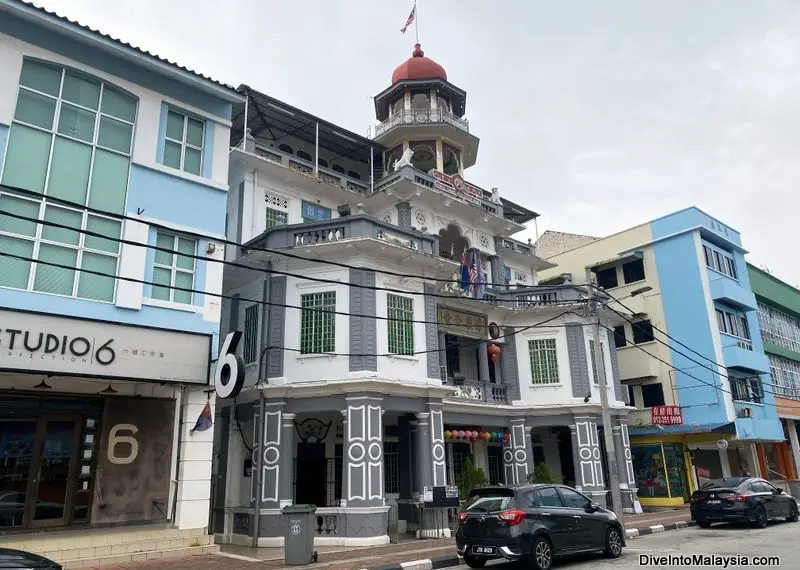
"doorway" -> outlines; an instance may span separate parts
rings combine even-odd
[[[326,502],[326,455],[325,443],[314,443],[306,442],[297,444],[297,456],[295,468],[296,483],[295,490],[295,504],[312,504],[320,508],[328,506]]]
[[[77,453],[82,422],[79,415],[47,414],[34,419],[0,419],[0,529],[36,528],[69,525],[76,478]]]

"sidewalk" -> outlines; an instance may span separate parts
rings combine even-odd
[[[380,547],[366,547],[356,548],[334,547],[318,548],[319,561],[311,567],[329,570],[378,570],[391,570],[401,568],[400,563],[418,562],[413,566],[405,566],[405,568],[445,568],[459,564],[453,539],[433,539],[429,540],[406,540],[399,543]],[[283,550],[278,548],[262,548],[256,549],[223,545],[220,554],[203,554],[186,558],[143,560],[99,567],[87,567],[87,570],[220,570],[276,570],[286,568],[283,563]],[[689,508],[625,516],[626,535],[630,539],[642,535],[691,526]]]

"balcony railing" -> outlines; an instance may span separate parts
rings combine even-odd
[[[494,404],[508,404],[507,387],[506,385],[487,382],[482,382],[465,380],[463,383],[457,384],[451,379],[447,379],[446,384],[455,387],[455,393],[454,398]]]
[[[585,287],[574,285],[558,285],[556,286],[542,286],[520,287],[514,289],[490,288],[485,294],[484,299],[507,307],[520,309],[573,304],[580,302],[588,296]]]
[[[530,245],[523,244],[522,242],[508,238],[504,238],[501,243],[502,247],[521,254],[526,255],[534,255],[534,248]]]
[[[266,148],[260,147],[256,147],[255,154],[271,162],[284,166],[302,174],[312,177],[314,176],[314,163],[284,152],[274,147]],[[319,166],[317,179],[322,182],[355,192],[366,197],[369,193],[369,184],[322,166]]]
[[[461,118],[446,110],[438,109],[415,109],[407,110],[403,109],[393,114],[387,119],[375,127],[375,136],[379,136],[385,132],[397,126],[404,125],[437,124],[449,124],[465,132],[469,133],[469,125],[468,120]]]
[[[247,245],[270,249],[325,244],[360,238],[371,238],[381,240],[402,247],[433,255],[439,254],[438,237],[407,228],[403,228],[384,222],[363,214],[358,214],[327,220],[288,225],[274,225]]]
[[[435,177],[408,165],[394,172],[390,172],[379,180],[374,182],[374,191],[376,192],[397,183],[408,182],[437,191],[451,199],[455,199],[461,202],[466,203],[487,213],[502,218],[503,216],[502,205],[491,201],[483,197],[483,190],[473,186],[469,185],[477,190],[470,195],[460,194],[450,185],[446,183],[444,179],[449,177],[439,174]]]

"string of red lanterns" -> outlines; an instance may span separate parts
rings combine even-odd
[[[502,431],[481,431],[470,429],[466,430],[444,430],[444,436],[446,440],[458,440],[471,441],[480,440],[500,442],[508,442],[510,439],[510,434]]]

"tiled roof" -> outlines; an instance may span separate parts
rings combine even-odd
[[[16,4],[30,8],[57,19],[76,27],[89,32],[119,45],[137,52],[159,62],[164,63],[211,83],[229,90],[236,92],[236,89],[232,86],[190,69],[138,47],[132,45],[119,39],[104,33],[46,9],[38,6],[26,0],[8,0],[9,3]]]

